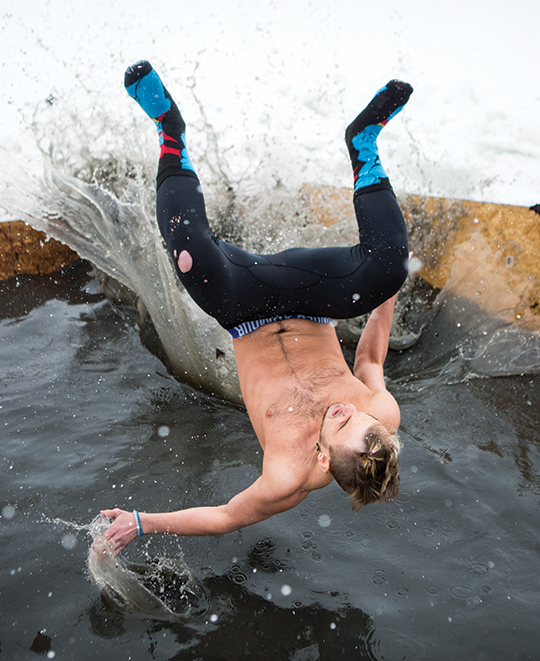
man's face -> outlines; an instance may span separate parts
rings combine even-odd
[[[374,423],[378,422],[377,419],[370,415],[357,410],[354,404],[351,403],[347,404],[337,403],[331,405],[327,410],[324,416],[321,428],[319,443],[322,451],[327,453],[330,445],[334,447],[341,446],[347,446],[360,452],[367,452],[366,436],[369,429]]]

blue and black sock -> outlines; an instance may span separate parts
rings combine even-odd
[[[376,140],[381,130],[404,106],[412,93],[413,89],[408,83],[396,80],[392,80],[380,89],[368,105],[347,128],[345,137],[354,172],[354,192],[355,196],[363,193],[386,189],[392,190],[389,180],[381,164]]]
[[[157,178],[157,188],[167,176],[180,174],[197,177],[187,151],[185,140],[186,125],[174,101],[149,62],[141,61],[127,68],[125,73],[124,84],[129,95],[134,98],[148,116],[156,123],[161,149]]]

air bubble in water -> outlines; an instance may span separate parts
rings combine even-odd
[[[281,588],[281,592],[283,596],[288,596],[292,593],[292,589],[290,585],[284,584]]]
[[[169,436],[170,432],[170,428],[165,425],[163,425],[158,428],[157,432],[158,434],[161,438],[165,438]]]
[[[353,301],[357,302],[360,298],[360,294],[356,293],[355,292],[352,296]]]

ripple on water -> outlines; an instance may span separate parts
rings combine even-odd
[[[248,579],[248,575],[241,569],[239,565],[233,565],[230,569],[228,573],[229,578],[236,584],[241,585],[245,583]]]
[[[468,571],[476,575],[483,576],[489,572],[489,568],[486,563],[478,562],[473,562],[468,567]]]
[[[450,590],[451,594],[456,598],[462,600],[466,600],[470,598],[473,594],[473,590],[467,586],[458,585],[454,587]]]
[[[367,549],[369,548],[373,548],[377,545],[374,539],[364,538],[360,543],[362,547]]]
[[[388,581],[386,577],[386,571],[384,570],[375,570],[374,572],[374,576],[372,580],[373,583],[377,585],[382,585],[388,583]]]
[[[404,491],[400,491],[399,496],[396,498],[395,503],[400,506],[401,506],[408,503],[412,500],[412,494],[408,492]]]
[[[310,587],[313,592],[318,593],[325,593],[333,589],[335,585],[335,579],[330,576],[322,574],[313,576],[310,580]]]
[[[459,624],[464,624],[467,620],[467,616],[462,613],[458,612],[453,615],[451,619],[454,623]]]
[[[446,521],[440,524],[440,531],[447,535],[451,534],[455,532],[457,528],[457,525],[452,521]]]

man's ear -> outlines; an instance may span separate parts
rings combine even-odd
[[[327,455],[323,452],[319,452],[318,457],[318,463],[322,471],[325,473],[329,472],[330,468],[330,459],[328,455]]]

